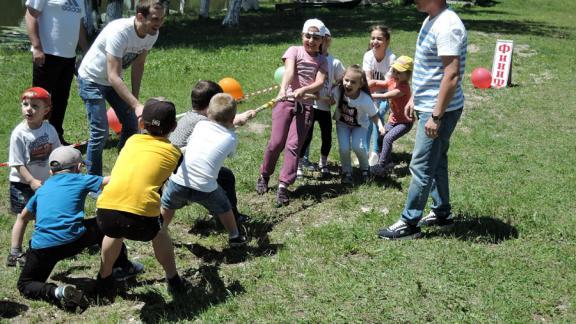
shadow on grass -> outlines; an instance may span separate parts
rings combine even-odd
[[[244,13],[241,17],[241,25],[236,28],[227,29],[222,27],[220,19],[208,20],[198,20],[188,16],[173,16],[165,23],[157,45],[166,48],[175,48],[191,46],[199,50],[213,50],[227,46],[251,46],[255,44],[278,44],[297,40],[299,28],[306,19],[315,16],[323,20],[333,33],[339,37],[365,35],[372,25],[384,22],[394,30],[400,30],[418,33],[425,16],[413,7],[360,7],[346,10],[340,9],[308,9],[294,15],[280,15],[270,8],[263,8],[257,12]],[[506,34],[532,35],[556,38],[566,38],[568,34],[567,29],[539,22],[513,20],[503,21],[500,17],[493,19],[463,20],[469,31]],[[469,15],[478,15],[486,16],[510,13],[484,10],[467,9],[461,11]],[[494,6],[498,2],[491,1],[486,6]]]
[[[168,322],[172,322],[192,319],[205,310],[218,304],[225,302],[229,298],[244,293],[245,289],[238,281],[234,281],[226,285],[219,275],[219,265],[203,265],[196,270],[186,272],[182,275],[190,280],[192,285],[187,294],[175,297],[173,301],[166,303],[164,299],[160,294],[150,291],[140,294],[126,294],[125,298],[144,302],[146,304],[142,308],[140,314],[140,320],[145,323],[156,323],[160,321]]]
[[[476,243],[491,244],[498,244],[510,239],[514,239],[518,238],[518,232],[515,227],[501,220],[491,216],[476,216],[463,214],[455,220],[454,226],[450,229],[445,231],[435,230],[431,230],[424,235],[428,238],[442,236],[449,237],[453,237],[464,241],[468,241]]]
[[[28,310],[30,308],[26,305],[6,300],[0,300],[0,319],[8,319],[16,317],[22,314]]]

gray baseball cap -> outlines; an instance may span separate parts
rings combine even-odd
[[[83,160],[81,152],[71,146],[60,146],[51,152],[49,159],[49,164],[52,171],[55,172],[63,170],[72,168],[83,162]]]

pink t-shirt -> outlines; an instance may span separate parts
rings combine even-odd
[[[324,55],[320,55],[312,56],[306,52],[303,46],[291,46],[284,54],[282,57],[283,61],[287,59],[292,59],[296,62],[295,75],[292,80],[292,81],[288,86],[286,93],[288,95],[292,94],[293,90],[312,84],[315,81],[317,72],[321,71],[326,74],[328,70],[326,58]],[[314,99],[306,99],[302,101],[307,104],[313,104]]]

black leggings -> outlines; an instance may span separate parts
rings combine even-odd
[[[313,137],[314,126],[314,122],[318,122],[320,127],[321,135],[321,149],[320,151],[322,156],[328,156],[330,152],[332,144],[332,120],[330,111],[326,111],[315,109],[314,112],[313,122],[310,128],[308,133],[304,144],[300,152],[300,159],[306,155],[306,151],[308,150]]]
[[[17,284],[18,289],[24,297],[32,299],[40,299],[54,303],[58,303],[54,293],[57,286],[53,283],[45,283],[55,266],[59,261],[76,255],[82,252],[85,248],[96,245],[101,246],[104,235],[100,230],[96,223],[96,218],[83,220],[86,232],[75,241],[66,244],[48,248],[40,249],[36,249],[30,248],[26,254],[26,261],[19,278]],[[128,265],[127,250],[123,244],[120,255],[116,261],[113,267],[124,267]]]

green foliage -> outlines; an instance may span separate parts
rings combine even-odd
[[[253,188],[270,131],[270,111],[265,111],[238,131],[240,142],[237,156],[226,163],[235,172],[241,211],[252,218],[248,226],[253,239],[245,252],[226,249],[226,234],[214,231],[205,210],[195,205],[179,210],[170,230],[175,243],[177,264],[181,272],[195,287],[184,300],[173,300],[166,291],[161,267],[156,263],[150,243],[128,242],[130,257],[144,263],[147,271],[111,306],[92,306],[83,314],[68,314],[46,303],[23,299],[15,288],[19,270],[6,268],[1,272],[0,313],[9,318],[4,308],[16,309],[19,321],[98,322],[171,322],[176,321],[231,322],[575,322],[576,260],[575,234],[576,150],[573,139],[576,132],[572,115],[576,49],[576,31],[571,18],[576,7],[573,1],[510,0],[459,10],[469,32],[469,50],[464,80],[466,100],[465,112],[455,132],[450,153],[451,196],[458,222],[450,233],[428,231],[422,240],[387,243],[378,239],[374,232],[396,220],[402,209],[410,177],[408,166],[414,139],[414,130],[395,144],[393,158],[398,164],[392,178],[350,188],[341,187],[336,175],[338,156],[336,140],[330,155],[333,178],[325,182],[312,175],[292,185],[292,204],[276,210],[273,205],[275,189],[260,197]],[[245,94],[274,85],[273,71],[282,64],[280,57],[290,44],[298,44],[301,24],[307,18],[317,16],[326,22],[335,37],[331,52],[347,65],[360,62],[367,45],[369,25],[383,23],[392,27],[392,50],[398,55],[413,55],[417,33],[424,17],[412,7],[361,7],[344,11],[307,11],[283,17],[269,9],[243,15],[240,30],[221,29],[218,20],[201,21],[172,14],[161,32],[159,43],[148,57],[140,98],[162,95],[174,101],[180,113],[189,109],[191,86],[199,79],[218,80],[229,75],[242,83]],[[5,115],[0,121],[0,146],[7,148],[11,129],[20,121],[18,95],[31,81],[30,53],[21,49],[0,49],[0,110]],[[472,89],[469,75],[474,67],[490,68],[496,39],[514,39],[513,87],[497,90]],[[92,282],[98,268],[98,251],[91,251],[57,265],[50,281],[72,283]],[[84,107],[73,86],[65,122],[68,141],[83,141],[88,135]],[[0,183],[0,242],[7,253],[14,216],[9,213],[7,171],[4,167]],[[239,107],[241,111],[261,105],[276,95],[274,91],[246,99]],[[111,169],[118,152],[113,147],[105,150],[105,173]],[[318,160],[319,138],[312,142],[312,159]],[[94,200],[87,199],[87,215],[94,216]],[[8,153],[6,148],[0,156],[5,161]],[[273,188],[278,182],[274,176],[270,183]],[[33,228],[29,225],[26,242]]]

